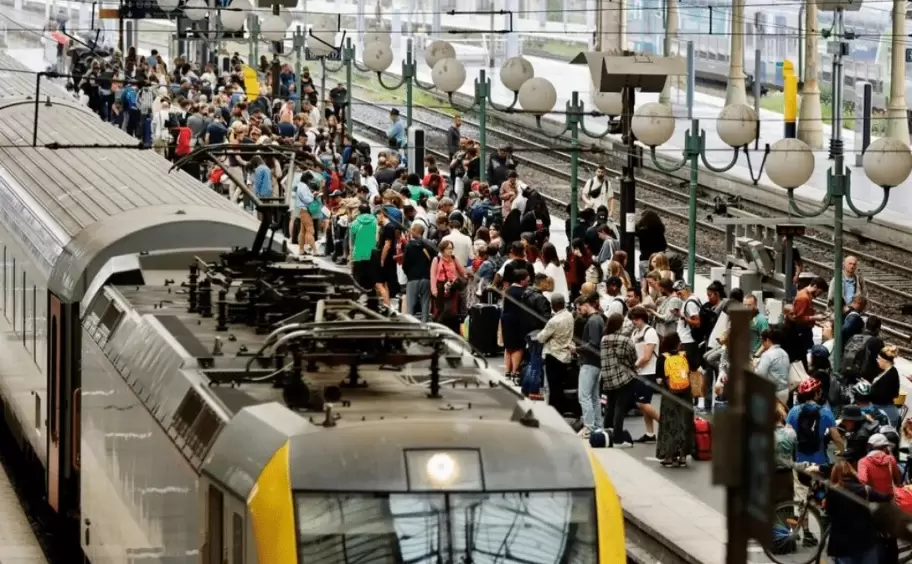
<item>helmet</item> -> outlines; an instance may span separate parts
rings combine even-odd
[[[820,389],[820,381],[814,378],[807,378],[801,382],[797,390],[799,394],[806,394],[814,392]]]
[[[861,380],[855,384],[852,388],[852,392],[855,398],[866,398],[870,397],[872,389],[871,384],[865,380]]]

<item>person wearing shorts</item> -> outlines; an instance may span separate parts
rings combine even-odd
[[[655,424],[659,419],[659,412],[652,404],[655,387],[658,383],[657,378],[657,359],[659,347],[659,336],[655,329],[648,324],[649,314],[646,309],[641,306],[636,306],[630,310],[628,315],[635,328],[631,335],[637,354],[636,368],[637,372],[637,378],[634,383],[634,402],[644,418],[645,428],[645,434],[635,441],[639,443],[652,443],[656,442]]]
[[[691,328],[699,326],[701,302],[692,293],[687,284],[681,280],[674,282],[673,288],[682,302],[681,309],[676,327],[676,331],[682,343],[682,347],[685,352],[691,373],[691,378],[703,376],[698,373],[702,364],[702,355],[700,343],[695,340]],[[704,398],[694,398],[694,405],[703,404]]]

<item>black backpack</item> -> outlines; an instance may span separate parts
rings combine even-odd
[[[873,336],[869,334],[858,334],[850,338],[845,346],[843,356],[843,371],[846,373],[860,374],[864,366],[867,355],[866,343]]]
[[[718,319],[718,314],[709,302],[701,304],[698,299],[692,297],[687,300],[682,308],[686,308],[687,302],[696,303],[699,307],[700,327],[691,327],[691,334],[695,343],[700,344],[704,343],[712,333],[714,327]]]
[[[820,406],[815,404],[806,404],[801,407],[797,417],[797,426],[796,430],[797,440],[797,452],[804,454],[811,455],[817,452],[821,449],[822,442],[820,432]]]

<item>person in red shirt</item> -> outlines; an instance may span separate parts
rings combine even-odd
[[[826,294],[828,289],[828,283],[822,278],[816,277],[804,288],[798,292],[789,311],[785,315],[787,337],[786,342],[790,345],[787,349],[791,362],[800,361],[806,363],[808,350],[813,346],[813,328],[817,321],[822,321],[828,317],[823,314],[815,314],[813,301],[820,296]]]
[[[892,494],[894,486],[901,484],[901,474],[896,460],[890,452],[891,444],[884,434],[878,433],[872,435],[868,440],[869,453],[858,462],[858,472],[859,480],[879,493],[886,494]]]

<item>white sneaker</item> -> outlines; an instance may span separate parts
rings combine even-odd
[[[588,440],[590,438],[591,432],[589,428],[584,426],[581,430],[577,433],[580,438]]]
[[[624,442],[622,443],[614,444],[615,448],[633,448],[633,443],[629,442]]]

